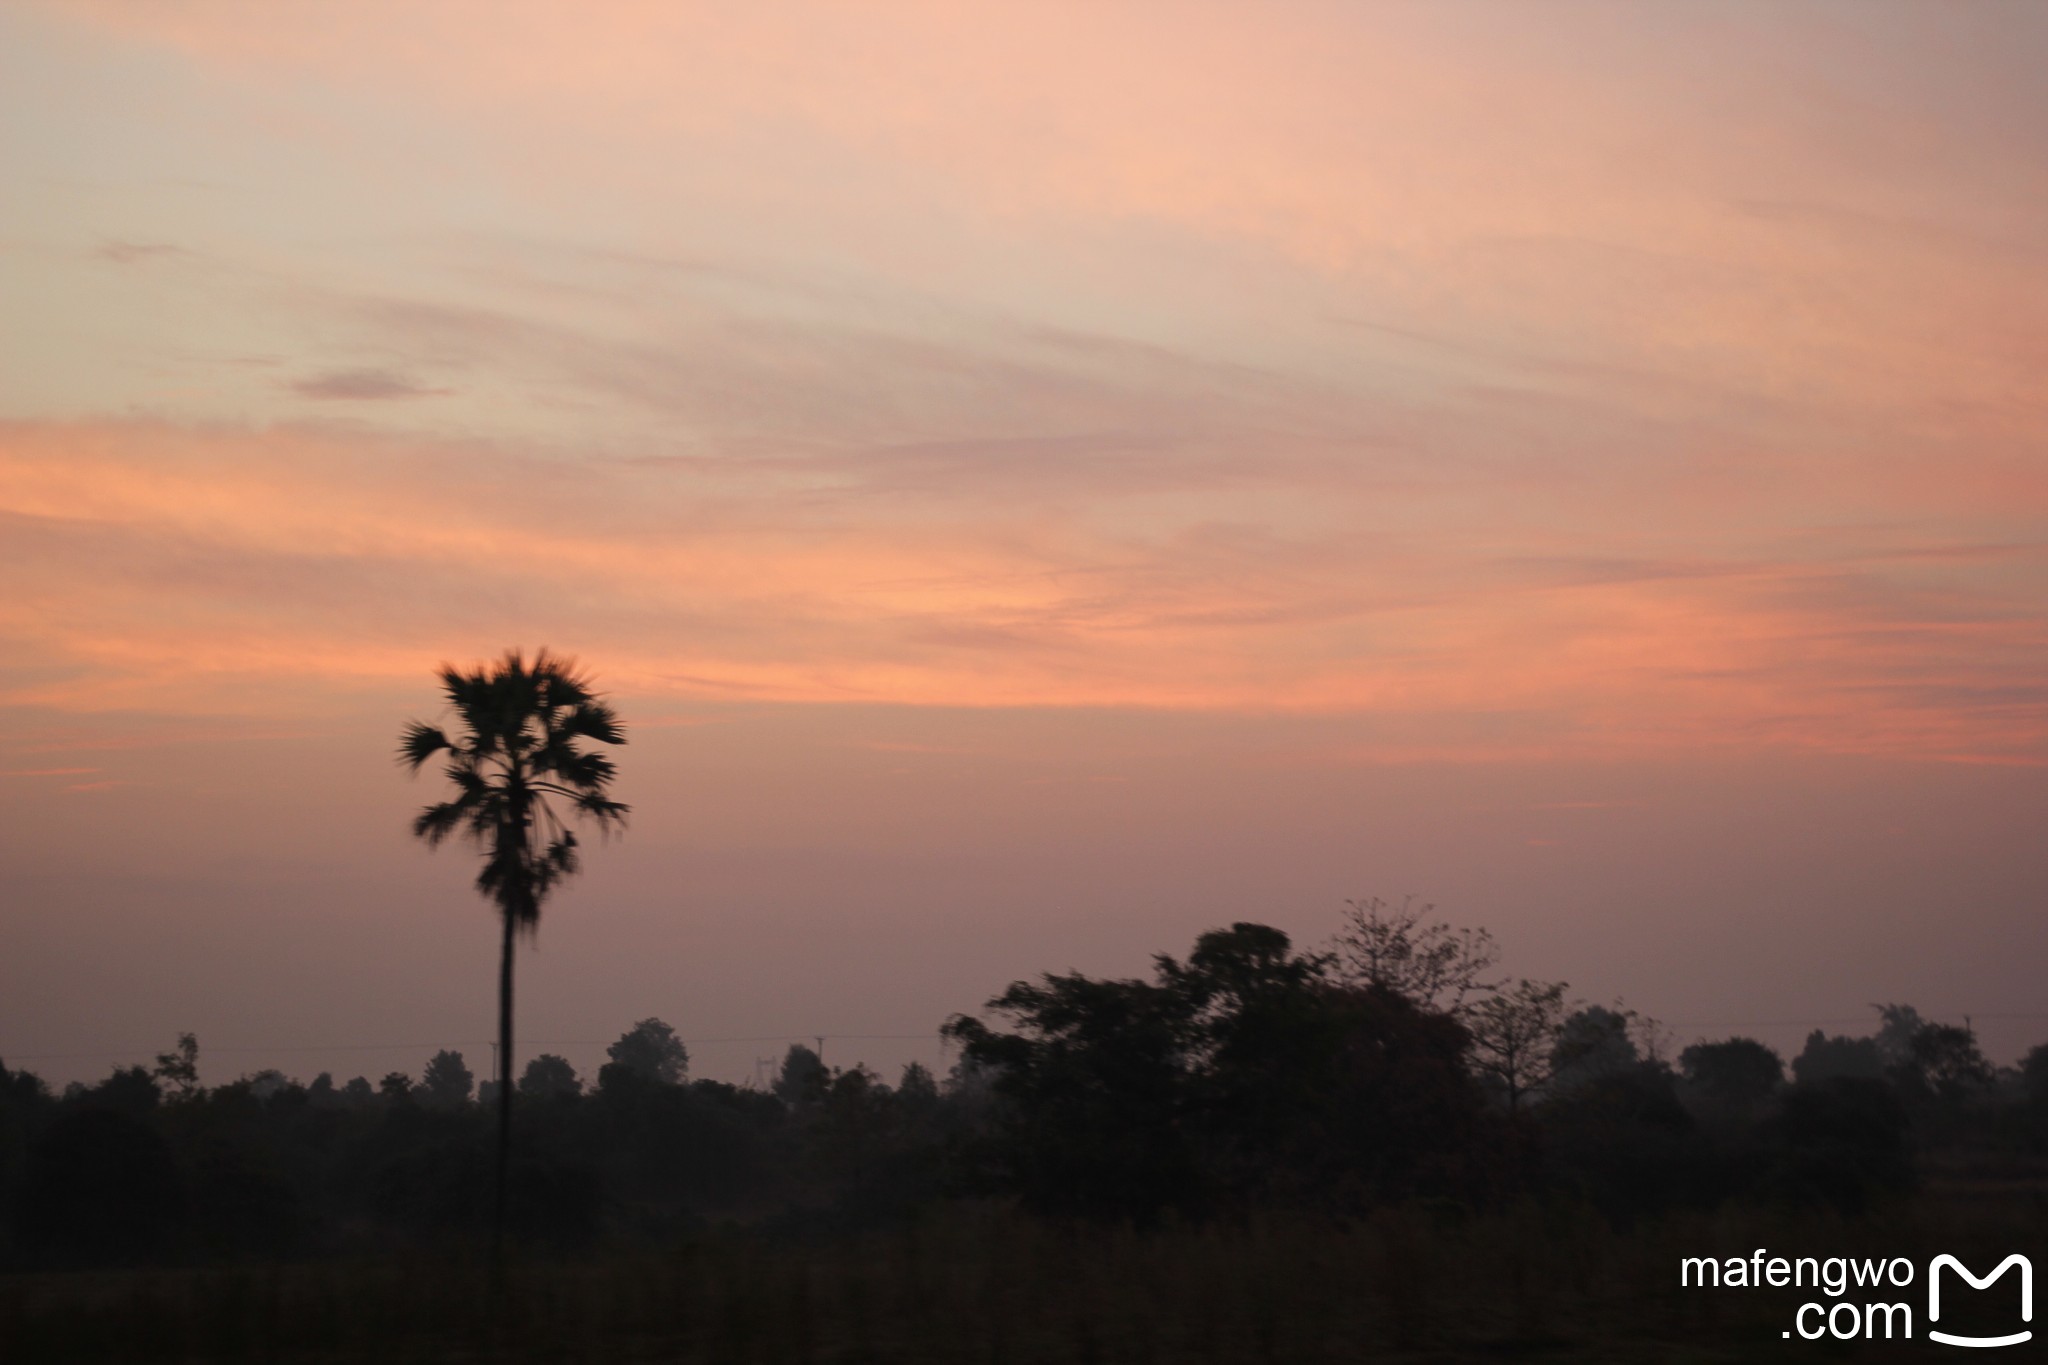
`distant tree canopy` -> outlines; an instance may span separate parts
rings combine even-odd
[[[1523,979],[1473,1004],[1466,1017],[1472,1039],[1473,1065],[1482,1082],[1501,1097],[1511,1111],[1519,1110],[1528,1097],[1545,1089],[1552,1079],[1559,1036],[1563,1026],[1565,982],[1539,983]]]
[[[1588,1004],[1570,1015],[1561,1023],[1552,1046],[1552,1084],[1559,1089],[1567,1089],[1630,1072],[1644,1060],[1632,1035],[1635,1012]]]
[[[798,1107],[819,1102],[824,1098],[829,1082],[829,1073],[816,1052],[803,1044],[792,1043],[788,1048],[773,1087],[775,1096],[789,1106]]]
[[[1434,918],[1434,905],[1415,906],[1411,897],[1398,908],[1377,897],[1348,901],[1343,928],[1334,940],[1335,977],[1346,984],[1384,989],[1422,1008],[1462,1015],[1472,997],[1497,990],[1502,983],[1489,978],[1498,960],[1498,947],[1485,929],[1456,928]]]
[[[990,1003],[1015,1029],[1004,1033],[964,1015],[946,1025],[969,1059],[990,1069],[999,1102],[997,1128],[982,1149],[990,1178],[1047,1211],[1153,1218],[1169,1209],[1197,1212],[1263,1198],[1367,1198],[1450,1187],[1483,1119],[1480,1095],[1462,1066],[1468,1035],[1453,1018],[1424,1010],[1382,986],[1345,986],[1332,980],[1327,955],[1294,953],[1284,932],[1241,922],[1201,936],[1186,962],[1157,957],[1152,980],[1097,980],[1073,973],[1016,983]]]
[[[181,1098],[188,1097],[198,1088],[199,1080],[197,1067],[198,1047],[196,1035],[188,1032],[179,1034],[177,1046],[172,1050],[157,1055],[152,1073],[158,1081],[172,1088],[173,1094]]]
[[[939,1088],[930,1070],[921,1063],[913,1061],[905,1065],[895,1092],[907,1103],[922,1107],[934,1106],[939,1100]]]
[[[1892,1066],[1889,1073],[1908,1097],[1955,1103],[1963,1101],[1991,1086],[1994,1072],[1981,1052],[1973,1034],[1967,1028],[1936,1023],[1921,1023],[1906,1041],[1903,1058]]]
[[[2048,1045],[2039,1045],[2030,1050],[2023,1059],[2020,1070],[2025,1093],[2030,1102],[2038,1106],[2048,1107]]]
[[[420,1087],[422,1098],[431,1104],[444,1108],[454,1108],[469,1103],[474,1089],[474,1078],[459,1052],[443,1050],[436,1053],[425,1069]]]
[[[1688,1083],[1717,1102],[1748,1110],[1766,1103],[1784,1082],[1784,1063],[1776,1052],[1754,1039],[1735,1037],[1724,1041],[1691,1045],[1680,1054],[1680,1069]]]
[[[1362,974],[1338,952],[1299,951],[1279,929],[1243,921],[1199,936],[1185,959],[1159,955],[1144,977],[1100,979],[1073,972],[1016,982],[989,1004],[993,1022],[956,1016],[944,1032],[961,1050],[944,1083],[913,1062],[893,1088],[865,1065],[831,1068],[811,1046],[791,1044],[770,1091],[686,1078],[687,1055],[668,1024],[647,1018],[624,1032],[590,1090],[561,1056],[533,1058],[517,1083],[532,1140],[513,1167],[510,1236],[545,1248],[687,1239],[712,1222],[750,1222],[792,1230],[869,1228],[911,1218],[950,1193],[1006,1196],[1044,1214],[1133,1222],[1226,1218],[1274,1207],[1349,1218],[1387,1204],[1416,1203],[1433,1217],[1515,1203],[1564,1215],[1581,1205],[1614,1222],[1739,1200],[1861,1214],[1913,1190],[1922,1162],[2036,1168],[2048,1152],[2048,1046],[1994,1072],[1967,1026],[1931,1022],[1906,1006],[1881,1006],[1873,1037],[1811,1036],[1787,1086],[1778,1054],[1750,1037],[1695,1042],[1669,1067],[1645,1021],[1621,1006],[1567,1005],[1563,983],[1516,982],[1456,996],[1435,972]],[[474,1078],[458,1052],[438,1052],[422,1074],[301,1085],[272,1069],[209,1088],[200,1084],[197,1040],[187,1033],[151,1067],[127,1066],[56,1096],[34,1075],[0,1069],[0,1269],[242,1260],[444,1246],[493,1226],[492,1112],[467,1100]]]
[[[1896,1094],[1878,1078],[1836,1075],[1817,1081],[1799,1083],[1786,1093],[1781,1110],[1762,1127],[1772,1159],[1764,1174],[1762,1191],[1793,1203],[1826,1204],[1850,1214],[1863,1212],[1876,1198],[1910,1189],[1916,1180],[1907,1139],[1908,1117]]]
[[[519,1094],[538,1099],[573,1097],[581,1093],[582,1084],[574,1068],[566,1059],[554,1054],[541,1054],[530,1061],[524,1070],[518,1085]]]
[[[1916,1038],[1928,1024],[1912,1005],[1888,1003],[1871,1006],[1879,1015],[1879,1027],[1873,1041],[1883,1066],[1889,1069],[1910,1063]]]
[[[1794,1079],[1801,1084],[1812,1084],[1835,1078],[1853,1078],[1880,1079],[1885,1072],[1885,1064],[1876,1041],[1868,1037],[1831,1036],[1816,1028],[1808,1035],[1803,1049],[1792,1063]]]
[[[641,1080],[666,1085],[679,1084],[686,1075],[689,1061],[687,1049],[669,1024],[651,1017],[638,1022],[606,1050],[612,1064],[623,1068]]]

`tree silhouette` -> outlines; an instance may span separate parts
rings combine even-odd
[[[473,1076],[459,1051],[441,1050],[429,1061],[422,1078],[421,1088],[428,1100],[437,1107],[453,1109],[468,1103],[473,1092]]]
[[[2024,1056],[2020,1065],[2023,1090],[2029,1102],[2038,1107],[2048,1108],[2048,1045],[2037,1045]]]
[[[658,1018],[648,1018],[638,1022],[606,1050],[612,1064],[626,1067],[647,1080],[666,1085],[678,1084],[685,1078],[689,1059],[686,1047],[676,1036],[672,1027]]]
[[[1563,1027],[1565,982],[1540,983],[1524,979],[1480,1001],[1470,1013],[1473,1060],[1478,1073],[1504,1096],[1510,1110],[1518,1110],[1525,1097],[1551,1081],[1555,1046]]]
[[[157,1055],[152,1073],[159,1082],[172,1087],[172,1094],[178,1099],[189,1099],[199,1091],[197,1065],[198,1047],[194,1033],[179,1033],[177,1048]]]
[[[955,1016],[943,1029],[964,1056],[988,1067],[998,1103],[988,1126],[964,1148],[968,1178],[1049,1214],[1152,1222],[1170,1210],[1197,1217],[1271,1201],[1341,1207],[1379,1195],[1402,1198],[1460,1190],[1483,1118],[1481,1093],[1464,1069],[1468,1031],[1444,1012],[1427,1010],[1383,986],[1335,983],[1328,954],[1295,952],[1285,932],[1241,921],[1201,935],[1185,962],[1158,955],[1152,979],[1094,979],[1075,972],[1015,983],[988,1004],[1015,1027],[1006,1033],[969,1016]]]
[[[1635,1011],[1592,1004],[1578,1009],[1561,1022],[1552,1045],[1550,1079],[1553,1090],[1563,1091],[1590,1082],[1628,1073],[1644,1060],[1630,1031],[1639,1019]]]
[[[1736,1037],[1719,1042],[1701,1042],[1685,1048],[1678,1061],[1684,1077],[1694,1088],[1716,1102],[1746,1116],[1763,1107],[1783,1084],[1784,1064],[1776,1052],[1752,1038]]]
[[[791,1043],[787,1051],[781,1069],[771,1091],[789,1107],[797,1108],[822,1101],[830,1084],[830,1074],[817,1053],[809,1047],[799,1043]]]
[[[398,761],[414,774],[434,755],[447,753],[445,772],[456,796],[428,806],[413,821],[413,833],[434,847],[456,832],[476,843],[484,856],[476,888],[499,908],[503,932],[499,987],[498,1132],[494,1227],[501,1242],[504,1227],[514,1071],[512,1045],[514,947],[519,933],[536,933],[542,904],[556,884],[579,869],[578,841],[552,802],[566,803],[571,818],[589,817],[604,833],[623,821],[629,808],[606,795],[616,765],[599,753],[579,748],[579,740],[614,745],[625,743],[618,721],[571,659],[552,655],[543,647],[528,664],[519,650],[508,651],[496,664],[463,671],[444,664],[439,674],[446,700],[461,724],[453,738],[439,727],[410,721],[401,738]]]
[[[520,1079],[518,1088],[521,1094],[534,1098],[572,1098],[582,1093],[582,1084],[573,1067],[567,1060],[556,1054],[541,1054],[528,1063]]]
[[[1470,995],[1499,990],[1504,983],[1487,978],[1498,960],[1498,948],[1487,929],[1456,928],[1434,918],[1434,905],[1415,906],[1411,896],[1397,908],[1377,897],[1347,901],[1346,926],[1334,942],[1338,978],[1351,984],[1385,989],[1417,1006],[1465,1018]]]
[[[1836,1078],[1880,1079],[1885,1073],[1885,1063],[1876,1041],[1868,1037],[1831,1036],[1815,1028],[1808,1036],[1801,1052],[1792,1063],[1793,1076],[1799,1084],[1814,1084]]]

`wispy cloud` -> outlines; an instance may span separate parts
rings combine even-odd
[[[240,708],[268,688],[379,688],[410,679],[461,641],[483,654],[508,640],[546,638],[603,657],[614,684],[644,697],[1324,711],[1400,717],[1443,740],[1578,747],[1745,742],[1935,755],[2032,754],[2048,736],[2048,699],[2037,684],[2048,640],[2015,598],[2048,571],[2042,555],[1933,556],[1908,536],[1888,558],[1859,529],[1856,568],[1803,557],[1741,557],[1726,544],[1673,563],[1617,555],[1539,575],[1540,557],[1475,553],[1543,533],[1473,505],[1473,521],[1429,536],[1344,534],[1283,501],[1227,519],[1188,489],[1153,486],[1107,522],[1088,515],[1102,488],[1085,460],[1046,470],[1038,499],[960,503],[957,490],[789,496],[786,472],[734,470],[713,487],[640,465],[564,465],[487,450],[281,430],[260,433],[130,427],[8,429],[0,446],[21,585],[0,626],[21,652],[63,664],[62,683],[17,682],[10,700],[64,708],[126,706],[173,694]],[[1387,515],[1386,496],[1314,487],[1325,512]],[[1669,522],[1666,538],[1713,543],[1710,519]],[[200,672],[236,687],[190,688]],[[1511,735],[1488,717],[1522,715]]]
[[[144,242],[120,240],[110,240],[101,244],[93,253],[97,258],[118,264],[129,264],[182,254],[182,249],[174,244],[163,242]]]
[[[431,387],[405,374],[383,369],[352,369],[326,372],[292,382],[288,387],[295,393],[306,398],[349,400],[383,400],[443,396],[452,393],[452,389]]]
[[[1730,743],[1987,758],[2043,751],[2048,481],[2039,456],[2047,246],[2031,55],[2048,49],[2048,25],[2002,10],[1996,60],[1931,43],[1913,14],[1886,14],[1853,59],[1804,11],[1717,11],[1677,42],[1660,12],[1503,13],[1477,31],[1431,7],[1302,9],[1174,24],[1093,6],[948,16],[918,5],[697,15],[646,4],[503,25],[489,5],[362,3],[311,21],[236,4],[66,6],[69,19],[178,56],[194,146],[265,168],[190,203],[84,199],[45,226],[91,304],[42,330],[83,340],[21,381],[0,440],[9,655],[0,696],[44,708],[277,707],[288,691],[381,687],[446,654],[538,639],[577,644],[647,698],[1328,711],[1384,720],[1373,753],[1485,755]],[[217,88],[266,102],[293,131],[283,147],[223,132]],[[1755,67],[1760,32],[1808,53],[1813,66]],[[110,271],[149,260],[176,240],[176,268]]]

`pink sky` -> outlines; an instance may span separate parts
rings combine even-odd
[[[1670,1019],[1679,1041],[1746,1028],[1778,1044],[1885,999],[1973,1018],[1998,1057],[2048,1037],[2039,992],[2048,700],[2048,18],[2022,6],[1543,5],[564,7],[535,3],[108,3],[0,12],[0,641],[0,853],[8,870],[0,1057],[85,1076],[197,1029],[214,1079],[257,1065],[373,1072],[425,1056],[293,1049],[488,1037],[491,935],[462,855],[411,847],[403,822],[431,792],[388,766],[399,724],[433,709],[432,667],[542,643],[578,654],[612,690],[631,732],[620,786],[636,824],[553,904],[525,971],[521,1033],[534,1040],[607,1038],[651,1012],[692,1038],[924,1034],[1014,977],[1052,968],[1129,973],[1211,925],[1249,916],[1323,939],[1349,896],[1416,894],[1503,937],[1511,967]],[[737,1078],[774,1046],[703,1045],[699,1070]],[[888,1066],[936,1047],[911,1037],[846,1046]]]

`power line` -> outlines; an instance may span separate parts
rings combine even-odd
[[[437,1050],[452,1046],[486,1048],[496,1046],[491,1038],[426,1042],[399,1042],[332,1044],[207,1045],[203,1054],[236,1053],[304,1054],[309,1053]],[[816,1041],[945,1041],[937,1030],[908,1034],[821,1034],[799,1031],[771,1034],[684,1038],[678,1040],[688,1046]],[[1667,1028],[1741,1028],[1837,1026],[1869,1022],[1869,1014],[1823,1018],[1781,1019],[1658,1020]],[[117,1055],[155,1055],[154,1049],[110,1047],[86,1051],[15,1054],[0,1049],[0,1061],[46,1061],[91,1059]],[[518,1040],[523,1047],[608,1046],[617,1039],[526,1039]],[[2004,1012],[1969,1012],[1956,1012],[1977,1020],[2048,1020],[2048,1011]]]
[[[303,1045],[207,1045],[202,1053],[283,1053],[407,1051],[453,1047],[495,1047],[495,1039],[457,1039],[432,1042],[405,1042]],[[847,1041],[931,1041],[939,1038],[937,1030],[911,1034],[825,1034],[794,1032],[765,1035],[687,1038],[677,1040],[687,1045],[751,1044],[825,1039]],[[154,1054],[154,1049],[109,1047],[88,1051],[20,1054],[0,1051],[0,1060],[35,1061],[86,1059],[113,1055]],[[528,1039],[516,1040],[524,1047],[579,1046],[609,1046],[617,1038],[562,1040]]]
[[[1819,1019],[1739,1020],[1685,1020],[1657,1021],[1669,1027],[1798,1027],[1851,1024],[1869,1022],[1870,1014]],[[1960,1011],[1954,1013],[1978,1020],[2011,1020],[2048,1019],[2048,1012],[1988,1012]]]

